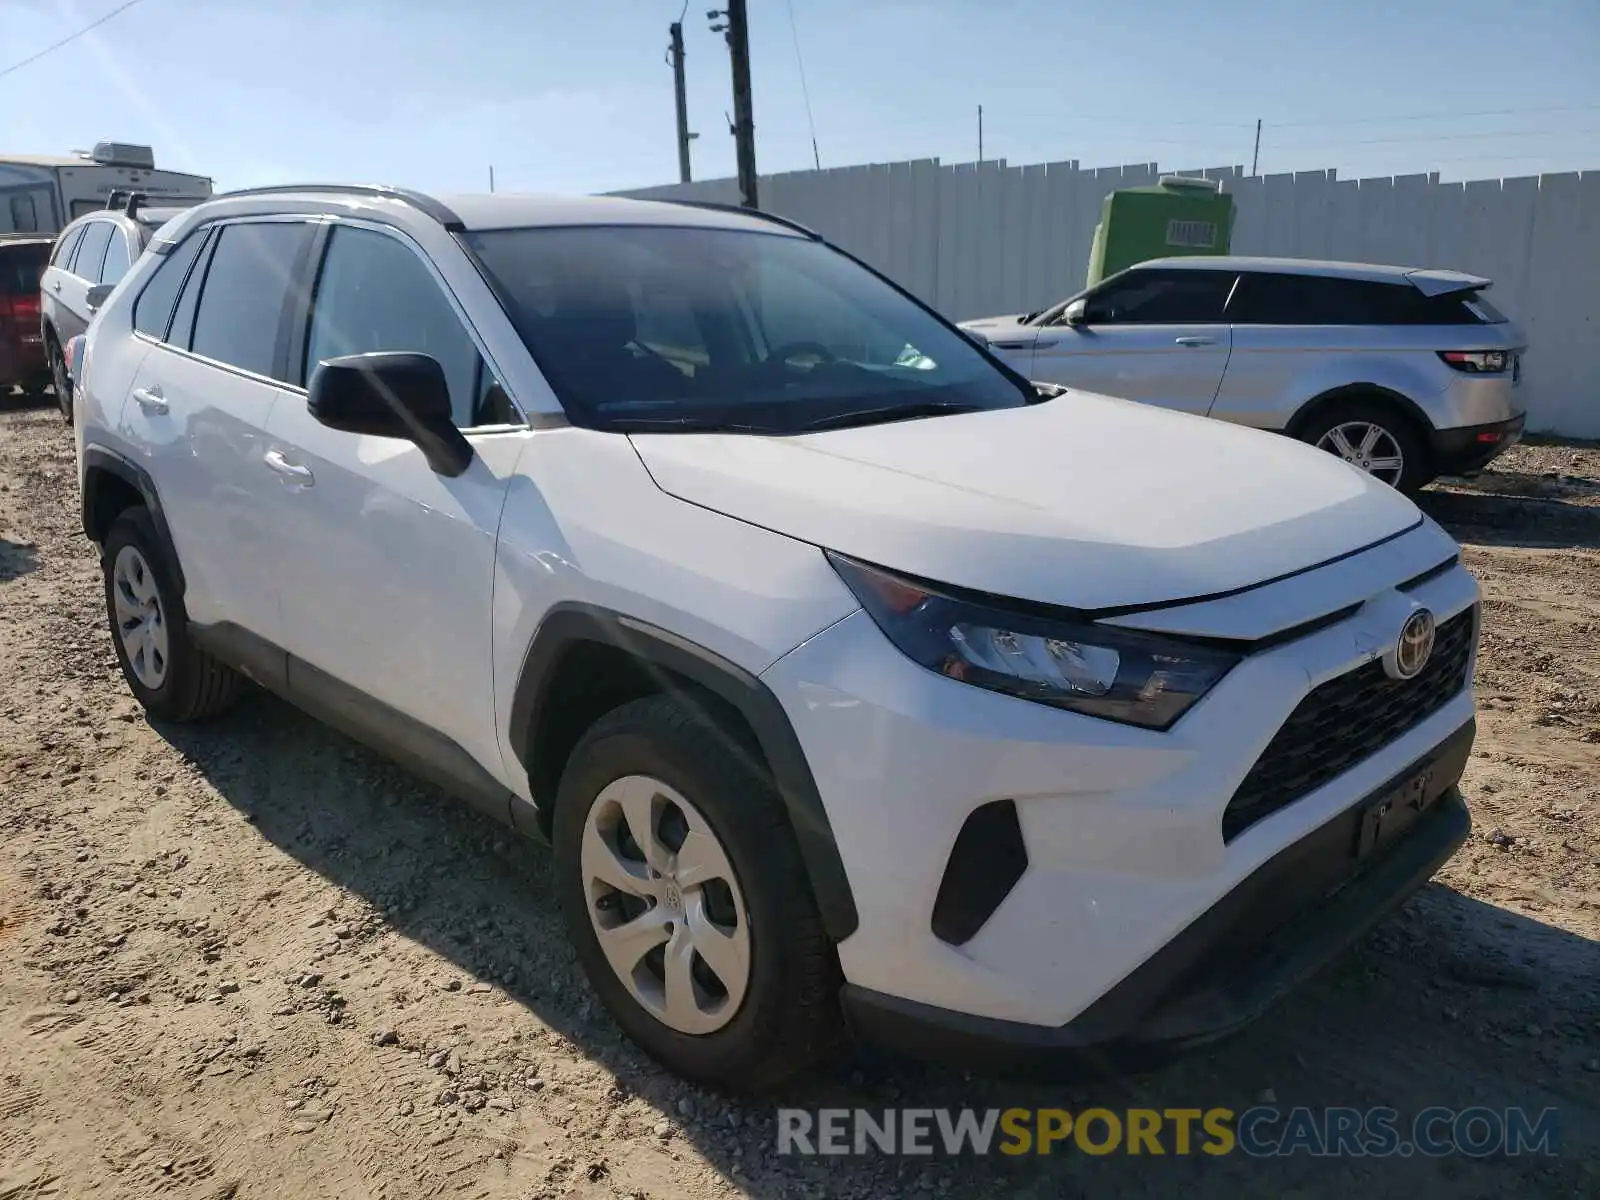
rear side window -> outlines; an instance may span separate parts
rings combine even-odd
[[[51,259],[51,264],[67,269],[74,253],[84,234],[84,226],[75,226],[59,239]]]
[[[1455,292],[1430,298],[1405,281],[1394,283],[1307,275],[1263,273],[1243,276],[1227,313],[1233,324],[1330,325],[1451,325],[1489,323],[1505,320],[1475,292]],[[1474,303],[1494,317],[1481,315],[1471,307]]]
[[[1224,307],[1236,278],[1234,272],[1203,270],[1135,270],[1105,284],[1086,299],[1085,316],[1087,324],[1164,324],[1219,323],[1224,320]]]
[[[86,224],[83,238],[72,261],[70,269],[73,274],[90,281],[97,281],[106,250],[114,228],[108,221],[93,221]]]
[[[131,267],[132,259],[125,231],[120,228],[114,228],[105,256],[99,276],[99,282],[111,284],[118,283]]]
[[[206,238],[206,231],[193,232],[178,246],[166,255],[136,300],[134,308],[134,324],[137,331],[158,340],[165,340],[178,293]]]
[[[275,362],[290,277],[310,234],[310,226],[301,222],[237,223],[220,228],[201,287],[190,346],[194,353],[265,377],[282,377]]]

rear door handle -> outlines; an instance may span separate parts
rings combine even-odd
[[[140,387],[132,390],[132,396],[144,411],[155,414],[166,414],[169,410],[169,404],[162,394],[159,387],[146,388]]]
[[[1177,345],[1188,347],[1199,347],[1212,346],[1216,344],[1216,340],[1212,337],[1200,336],[1180,336],[1174,339]]]
[[[54,292],[60,293],[62,289],[62,282],[58,279],[52,284]]]
[[[295,482],[302,486],[307,487],[314,485],[314,475],[309,467],[289,462],[280,451],[273,449],[264,453],[263,460],[269,468],[284,478]]]

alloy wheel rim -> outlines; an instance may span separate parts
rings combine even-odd
[[[677,790],[650,776],[636,775],[616,779],[598,794],[586,817],[579,859],[584,897],[595,936],[613,972],[640,1006],[668,1027],[685,1035],[706,1035],[722,1028],[736,1016],[751,980],[752,950],[748,913],[727,852],[703,815]]]
[[[1404,453],[1395,435],[1382,426],[1371,422],[1358,420],[1340,423],[1327,431],[1317,442],[1317,447],[1334,454],[1378,479],[1392,486],[1397,485],[1403,475],[1405,466]]]
[[[143,686],[152,690],[158,689],[164,681],[169,665],[169,641],[163,605],[153,574],[143,554],[135,546],[124,546],[119,551],[113,565],[112,590],[116,633],[131,671]]]

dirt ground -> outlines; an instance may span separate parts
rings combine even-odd
[[[1521,446],[1473,486],[1436,489],[1424,501],[1461,539],[1486,595],[1478,745],[1464,786],[1477,821],[1472,839],[1430,886],[1351,955],[1239,1038],[1148,1078],[1056,1088],[985,1081],[859,1053],[783,1096],[790,1106],[1112,1106],[1388,1105],[1408,1116],[1429,1105],[1558,1108],[1560,1157],[1331,1159],[1089,1158],[1073,1151],[1025,1161],[779,1158],[771,1104],[739,1106],[669,1079],[623,1041],[593,1001],[564,943],[542,847],[523,843],[274,699],[253,695],[220,725],[152,728],[121,683],[105,627],[97,563],[79,528],[70,435],[51,411],[0,399],[0,1197],[611,1197],[883,1197],[1240,1196],[1575,1197],[1600,1195],[1600,520],[1600,447]]]

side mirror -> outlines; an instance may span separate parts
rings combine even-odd
[[[97,313],[115,288],[115,284],[107,283],[101,283],[90,286],[86,294],[86,306],[91,314]]]
[[[307,405],[310,415],[322,425],[344,432],[409,440],[422,451],[430,467],[439,474],[455,478],[465,471],[473,458],[472,446],[453,424],[448,386],[441,364],[429,355],[406,352],[378,352],[325,359],[317,366],[309,382]]]
[[[1063,312],[1062,317],[1063,322],[1072,326],[1082,326],[1087,324],[1086,300],[1080,299],[1070,303]]]

